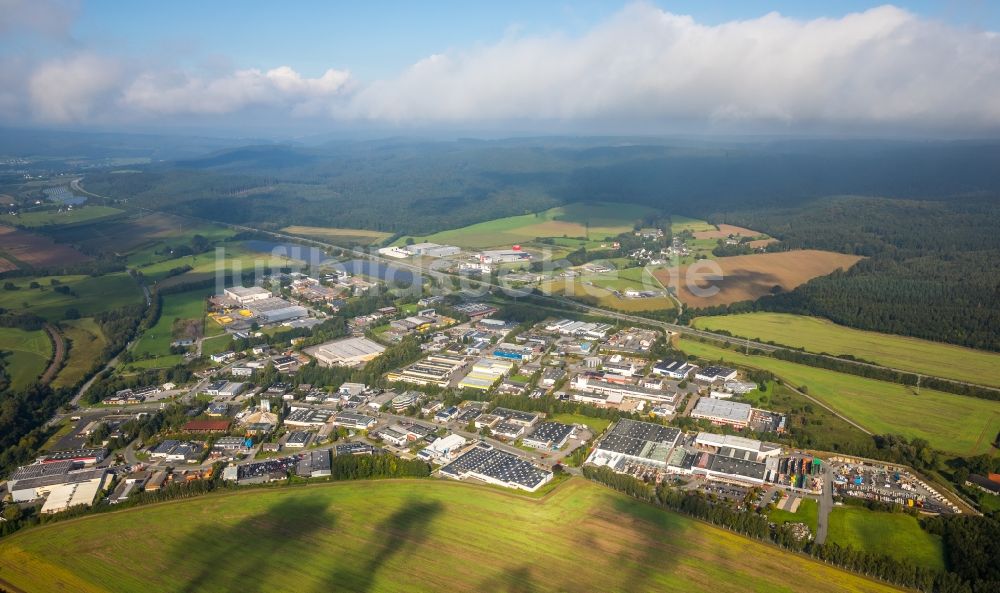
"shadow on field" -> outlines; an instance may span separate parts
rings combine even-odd
[[[396,556],[409,553],[423,544],[430,525],[443,510],[442,505],[438,502],[422,502],[408,501],[399,509],[375,527],[373,543],[360,556],[368,560],[358,566],[335,572],[331,579],[331,584],[338,590],[363,593],[371,590],[379,571]]]
[[[619,526],[628,530],[636,542],[619,552],[615,565],[619,567],[620,580],[618,590],[625,592],[644,591],[654,584],[649,581],[656,574],[662,574],[671,572],[678,556],[664,552],[663,546],[677,543],[685,540],[684,529],[678,526],[666,511],[625,498],[615,497],[612,505],[616,513],[620,515]]]
[[[532,568],[529,564],[517,567],[504,569],[492,577],[480,583],[476,590],[481,591],[487,591],[501,593],[536,593],[540,589],[533,583]]]
[[[168,577],[186,582],[182,590],[186,593],[238,590],[242,593],[254,593],[263,590],[260,575],[283,569],[274,565],[275,552],[290,542],[305,541],[317,530],[331,528],[337,520],[327,509],[327,505],[323,502],[297,497],[283,500],[269,507],[263,512],[244,519],[224,529],[199,531],[185,538],[176,545],[167,564],[174,573]]]

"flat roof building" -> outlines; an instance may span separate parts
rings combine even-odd
[[[707,397],[700,397],[690,415],[694,419],[706,419],[714,424],[731,426],[741,429],[749,425],[752,409],[751,405],[747,403],[715,399]]]
[[[629,462],[656,467],[663,469],[667,467],[671,451],[675,446],[680,435],[679,429],[646,422],[641,422],[622,418],[598,444],[587,461],[599,465],[606,465],[617,471]]]
[[[237,286],[223,290],[225,296],[242,305],[266,299],[271,298],[271,292],[258,286],[250,287]]]
[[[575,431],[574,426],[558,422],[544,422],[537,425],[533,431],[527,436],[523,438],[522,443],[526,446],[538,449],[558,449],[562,447]]]
[[[378,357],[385,351],[385,347],[365,337],[351,337],[327,342],[316,347],[309,352],[313,356],[322,364],[326,366],[357,366],[368,362]]]
[[[540,469],[514,455],[500,450],[485,442],[480,442],[450,463],[441,468],[441,475],[455,479],[473,478],[489,483],[533,492],[552,479],[553,475],[550,471]]]

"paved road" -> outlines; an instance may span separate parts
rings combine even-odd
[[[815,539],[816,543],[823,544],[827,537],[829,522],[829,516],[833,506],[832,479],[832,470],[829,464],[825,463],[823,466],[823,491],[819,498],[819,509],[816,538]]]

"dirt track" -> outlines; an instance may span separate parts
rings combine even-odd
[[[66,352],[65,340],[57,328],[50,324],[46,324],[45,329],[49,336],[54,348],[54,354],[51,362],[46,370],[42,375],[40,379],[40,383],[45,385],[51,382],[62,367]]]

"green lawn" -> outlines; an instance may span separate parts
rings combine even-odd
[[[220,245],[224,250],[223,254],[224,258],[220,263],[215,249],[195,255],[163,260],[136,267],[150,283],[154,283],[168,276],[171,270],[184,266],[192,267],[186,274],[194,274],[215,273],[219,265],[223,266],[227,270],[238,268],[243,271],[254,270],[257,263],[262,263],[263,266],[277,267],[287,265],[288,261],[284,258],[278,258],[245,249],[239,242],[230,242]]]
[[[27,227],[36,227],[52,225],[61,225],[85,222],[107,217],[122,213],[121,209],[97,205],[76,207],[71,211],[59,212],[55,210],[44,210],[24,212],[16,216],[8,214],[0,215],[0,222]]]
[[[878,435],[891,433],[926,439],[936,449],[962,455],[973,455],[991,451],[990,442],[1000,429],[1000,406],[996,402],[925,389],[916,394],[913,389],[902,385],[835,372],[763,356],[747,356],[738,352],[682,338],[679,345],[683,351],[711,361],[720,360],[767,370],[798,387],[806,386],[809,395],[825,403],[845,416]]]
[[[792,523],[804,523],[809,526],[813,533],[816,534],[818,523],[818,502],[812,499],[805,498],[800,501],[798,508],[795,513],[778,509],[771,511],[768,515],[769,520],[777,524]]]
[[[200,289],[163,296],[163,308],[158,322],[152,327],[145,331],[131,352],[137,360],[132,365],[140,367],[153,368],[171,366],[181,361],[181,355],[170,355],[170,344],[176,339],[175,328],[178,320],[199,320],[199,324],[205,322],[205,297],[211,294],[211,289]],[[144,359],[147,355],[152,358]]]
[[[579,414],[562,413],[551,416],[548,420],[560,422],[567,424],[583,424],[587,426],[597,435],[603,433],[611,423],[611,420],[607,419],[590,417]]]
[[[81,275],[13,278],[8,280],[18,287],[18,290],[0,290],[0,308],[15,310],[26,311],[53,321],[63,320],[67,308],[76,308],[82,317],[90,317],[100,312],[118,308],[130,304],[142,303],[142,291],[127,273],[121,272],[96,277]],[[67,286],[74,294],[63,294],[55,291],[51,283],[52,278],[56,280],[63,286]],[[34,289],[28,288],[31,282],[38,282],[42,288]]]
[[[852,547],[856,549],[887,554],[900,560],[910,560],[918,565],[940,570],[944,568],[943,548],[940,538],[922,530],[916,518],[906,514],[878,512],[859,507],[845,506],[833,508],[829,517],[829,529],[826,543]]]
[[[60,324],[63,333],[70,345],[66,362],[52,383],[54,388],[72,386],[82,379],[100,357],[101,353],[107,344],[106,338],[98,325],[93,318],[83,318],[77,320],[65,321]]]
[[[703,220],[691,218],[679,215],[671,215],[671,233],[675,235],[685,230],[689,230],[693,232],[717,230],[717,227]]]
[[[573,203],[536,213],[501,218],[425,236],[415,237],[415,240],[454,245],[471,249],[506,246],[527,242],[537,237],[586,237],[590,240],[600,240],[630,231],[636,223],[652,210],[647,207],[631,204],[591,203]],[[407,238],[402,238],[395,244],[403,244]]]
[[[787,314],[758,312],[744,314],[698,318],[694,320],[694,327],[710,330],[727,330],[733,335],[805,349],[812,352],[840,355],[846,354],[875,363],[904,370],[1000,387],[1000,354],[925,340],[848,328],[820,318]]]
[[[578,478],[571,478],[545,497],[535,498],[443,480],[354,482],[241,492],[188,499],[43,526],[0,540],[0,576],[15,588],[40,593],[71,590],[80,592],[295,591],[305,593],[335,591],[370,592],[504,591],[621,592],[655,591],[741,593],[749,591],[823,593],[857,592],[884,593],[896,589],[631,499]]]
[[[4,368],[10,379],[11,388],[18,389],[32,385],[46,369],[52,353],[52,344],[45,330],[27,331],[15,328],[0,328],[0,352],[10,353],[4,357]]]

